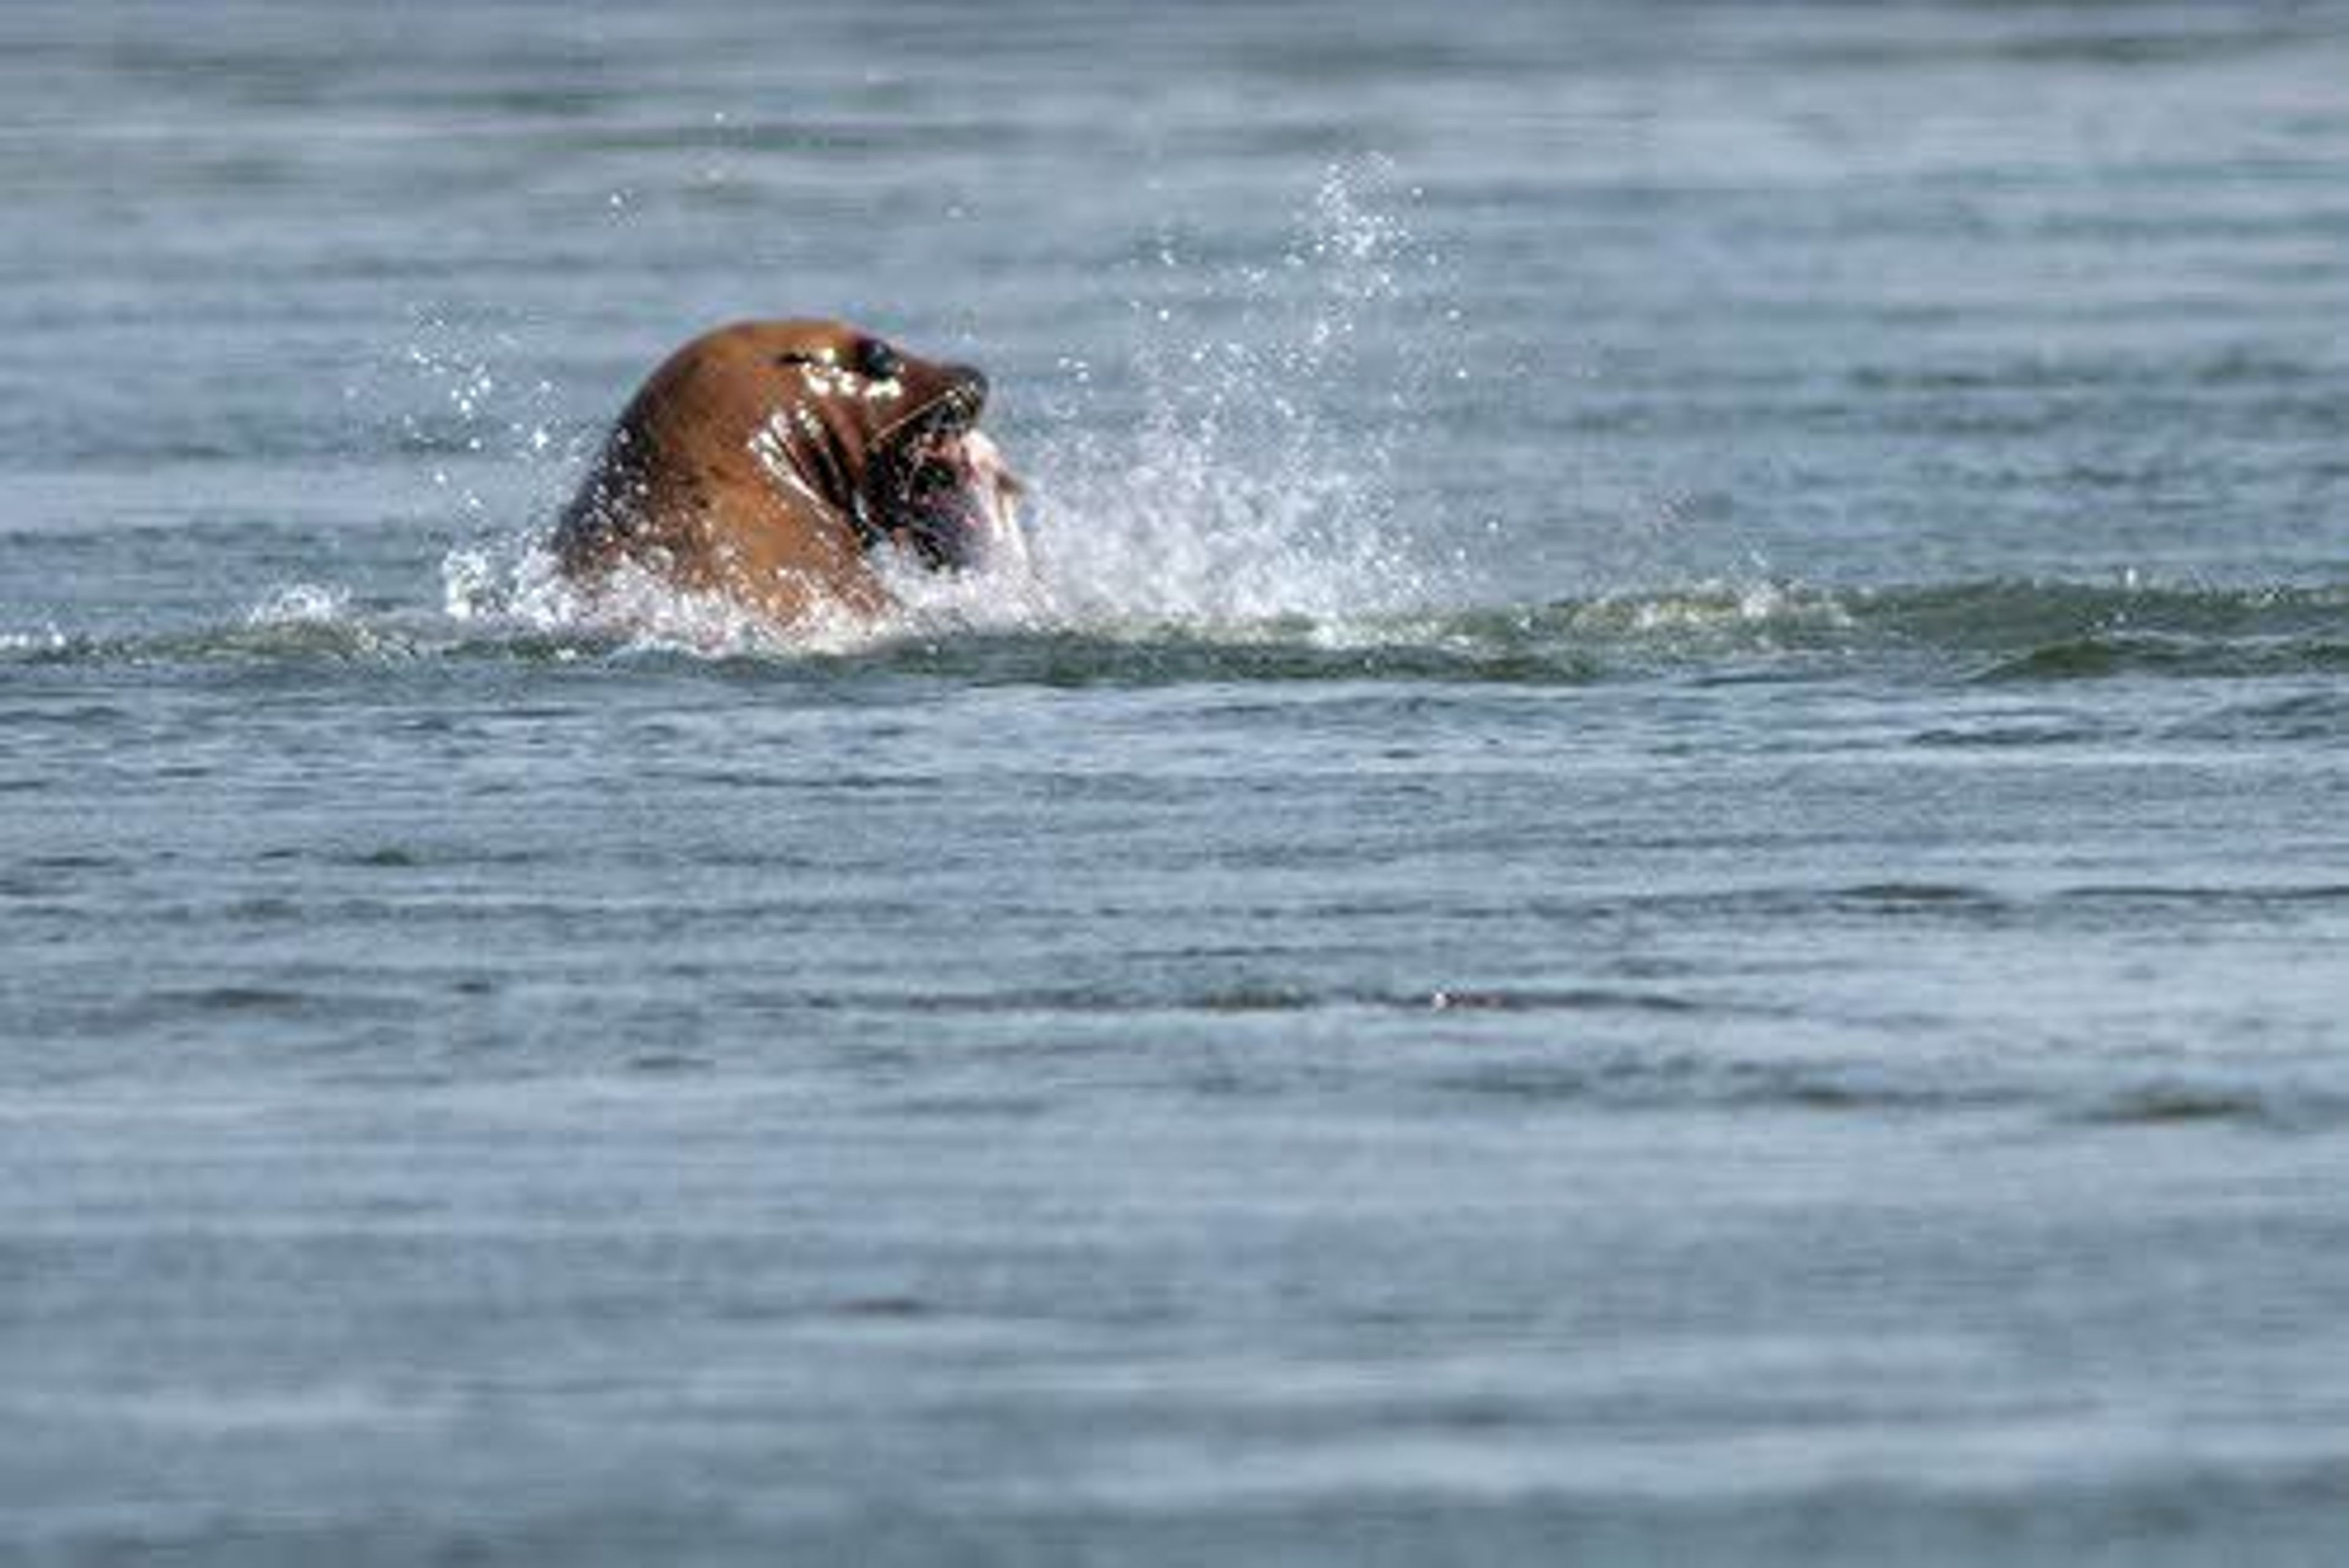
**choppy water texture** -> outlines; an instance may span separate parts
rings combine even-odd
[[[2349,1533],[2349,13],[2335,5],[147,5],[15,0],[0,23],[0,1547],[12,1563],[2334,1563]],[[662,350],[718,319],[840,313],[993,372],[999,432],[1034,485],[1040,583],[930,592],[883,633],[792,649],[684,604],[630,631],[574,614],[533,546],[608,417]]]

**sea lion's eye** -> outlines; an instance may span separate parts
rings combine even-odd
[[[903,358],[888,344],[877,339],[866,339],[858,346],[855,356],[855,368],[859,374],[874,380],[894,380],[905,369]]]

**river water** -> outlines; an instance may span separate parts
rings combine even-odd
[[[33,1563],[2336,1563],[2349,1493],[2349,12],[2330,5],[806,5],[16,4],[0,22],[0,1556]],[[613,412],[667,348],[719,320],[836,314],[991,372],[994,430],[1031,483],[1038,583],[926,586],[879,632],[792,647],[679,604],[622,629],[574,613],[537,547]]]

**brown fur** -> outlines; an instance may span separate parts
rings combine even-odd
[[[914,543],[902,511],[893,510],[892,467],[910,433],[938,419],[975,421],[987,385],[978,370],[919,359],[843,323],[812,320],[741,322],[701,335],[675,352],[635,394],[558,525],[554,545],[565,573],[592,588],[625,561],[650,570],[685,589],[725,595],[787,628],[826,610],[868,618],[887,609],[891,599],[867,556],[881,542]]]

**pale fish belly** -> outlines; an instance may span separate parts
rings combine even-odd
[[[1018,518],[1018,502],[1025,488],[1009,469],[998,445],[983,431],[972,430],[959,439],[954,459],[969,503],[968,513],[974,534],[973,564],[988,572],[1025,573],[1031,565],[1026,536]]]

